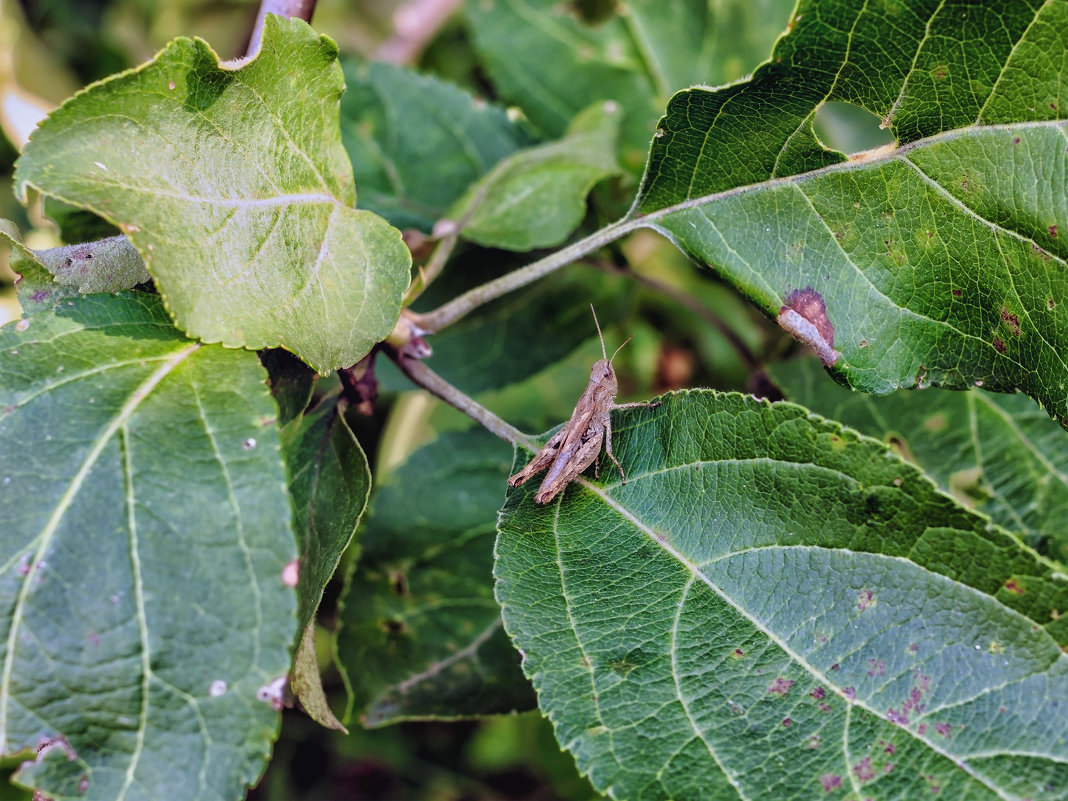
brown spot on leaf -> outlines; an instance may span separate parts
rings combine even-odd
[[[827,773],[820,776],[819,781],[821,786],[826,793],[839,788],[842,786],[842,778],[840,775]]]
[[[818,685],[810,694],[814,699],[819,700],[823,699],[826,695],[826,691],[824,687]]]
[[[788,717],[783,719],[782,724],[783,727],[789,727],[793,724],[791,718]]]
[[[834,348],[834,328],[828,318],[825,302],[821,295],[811,287],[792,291],[787,297],[777,317],[778,324],[795,338],[812,348],[825,366],[830,367],[836,363],[840,355]]]
[[[955,297],[960,298],[962,295],[962,291],[959,289],[953,289],[951,294]]]
[[[857,607],[859,611],[863,611],[877,604],[874,592],[870,589],[861,589],[857,595]]]
[[[1004,354],[1006,351],[1006,346],[1004,342],[998,337],[994,335],[992,342],[993,345],[998,352]]]
[[[876,774],[871,765],[871,759],[867,757],[859,762],[853,769],[854,773],[859,781],[864,782],[872,780]]]
[[[777,677],[768,688],[767,692],[785,697],[795,682],[796,681],[787,679],[781,677]]]
[[[1006,591],[1012,594],[1019,596],[1025,594],[1025,589],[1014,578],[1010,578],[1003,585]]]
[[[1058,238],[1058,225],[1049,225],[1048,228],[1049,235],[1053,238]]]
[[[1021,333],[1020,323],[1017,315],[1010,312],[1007,308],[1003,306],[1000,311],[1000,319],[1014,336],[1019,337]]]
[[[408,596],[408,588],[407,579],[405,573],[401,571],[394,571],[390,577],[390,585],[394,593],[399,596]]]
[[[1019,144],[1021,140],[1019,136],[1014,136],[1012,140],[1013,145]]]
[[[393,619],[387,619],[382,621],[381,626],[387,633],[394,634],[402,633],[406,627],[404,621]]]

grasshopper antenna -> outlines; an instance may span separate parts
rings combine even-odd
[[[602,354],[607,361],[608,358],[606,352],[605,345],[602,332],[600,328],[599,323],[593,304],[591,302],[590,306],[598,333],[602,350]]]
[[[629,337],[615,350],[610,360],[607,356],[603,335],[599,325],[595,310],[591,302],[590,306],[596,325],[602,349],[602,354],[609,364],[611,364],[615,357],[620,351],[634,336]]]

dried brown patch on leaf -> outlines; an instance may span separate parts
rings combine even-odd
[[[840,356],[839,352],[834,349],[834,327],[828,319],[826,305],[821,295],[811,287],[792,291],[787,297],[777,317],[778,324],[795,338],[812,348],[826,367],[834,366]]]

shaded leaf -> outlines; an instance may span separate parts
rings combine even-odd
[[[263,351],[260,355],[261,362],[268,372],[268,381],[273,397],[279,408],[279,421],[285,427],[305,412],[310,402],[316,386],[316,374],[302,362],[291,354],[281,349]]]
[[[342,554],[351,542],[367,503],[371,485],[371,476],[364,453],[345,420],[340,395],[326,397],[316,408],[288,423],[282,431],[283,453],[289,473],[289,490],[293,505],[294,525],[301,547],[297,583],[302,636],[294,666],[293,692],[316,722],[331,728],[343,728],[330,711],[323,692],[314,650],[314,618],[325,588],[335,573]]]
[[[1057,230],[1068,217],[1068,201],[1058,181],[1066,166],[1064,110],[1068,105],[1064,52],[1068,52],[1068,5],[1063,2],[998,4],[926,3],[914,7],[810,0],[799,5],[791,34],[779,41],[771,59],[749,81],[718,90],[691,89],[674,96],[654,138],[637,210],[694,257],[713,266],[857,388],[875,393],[926,385],[1027,392],[1063,424],[1068,418],[1068,332],[1062,300],[1068,296],[1068,246]],[[900,145],[850,157],[823,148],[811,129],[813,114],[826,99],[858,104],[885,121]]]
[[[337,101],[344,87],[335,44],[300,21],[269,17],[258,57],[238,67],[223,66],[203,40],[177,39],[144,66],[93,85],[51,114],[33,136],[20,159],[16,175],[17,190],[24,199],[29,185],[57,199],[88,209],[120,227],[141,254],[178,325],[190,335],[209,342],[251,348],[286,347],[322,373],[354,363],[394,327],[411,259],[398,231],[373,213],[351,208],[356,200],[351,167],[340,141]]]
[[[989,515],[1001,526],[1025,535],[1028,541],[1063,561],[1068,561],[1068,538],[1062,525],[1068,512],[1068,455],[1065,432],[1030,399],[1020,395],[948,391],[899,392],[887,397],[875,397],[847,390],[830,381],[814,360],[796,360],[771,366],[771,376],[791,400],[885,442],[901,456],[918,465],[946,491],[963,504]]]
[[[342,138],[355,170],[362,206],[379,214],[399,228],[413,227],[428,233],[463,191],[501,159],[534,142],[530,133],[509,119],[503,110],[478,101],[467,92],[440,79],[383,63],[360,65],[350,62],[344,64],[347,89],[341,100]]]
[[[324,589],[337,567],[341,555],[351,541],[365,508],[371,485],[371,476],[363,451],[344,418],[339,395],[324,398],[316,408],[288,424],[282,431],[282,448],[289,472],[289,490],[293,505],[294,525],[301,547],[298,591],[302,628],[312,622]]]
[[[616,413],[613,446],[629,477],[624,487],[613,471],[602,471],[602,481],[575,483],[547,508],[534,505],[532,484],[510,491],[500,517],[495,574],[505,622],[558,736],[597,788],[617,798],[920,798],[938,790],[945,798],[994,799],[1036,797],[1068,787],[1068,722],[1060,708],[1068,690],[1067,628],[1058,611],[1068,602],[1066,577],[1010,536],[942,494],[914,467],[893,457],[883,445],[787,403],[770,405],[741,396],[692,391],[669,396],[659,408]]]
[[[586,196],[595,184],[620,171],[614,155],[621,111],[616,103],[600,103],[579,114],[559,141],[520,151],[502,160],[485,176],[474,184],[450,208],[448,216],[459,223],[463,236],[482,245],[520,251],[560,244],[581,222],[586,210]]]
[[[758,0],[754,2],[712,2],[708,0],[638,0],[634,2],[604,4],[611,11],[604,17],[582,15],[593,4],[563,3],[552,0],[474,0],[468,4],[467,20],[482,61],[497,90],[523,110],[548,136],[561,136],[575,114],[597,101],[614,100],[625,110],[620,158],[626,170],[637,174],[644,163],[648,140],[662,105],[673,91],[694,84],[718,84],[741,77],[763,59],[785,23],[793,3],[786,0]]]
[[[564,358],[582,343],[598,335],[589,306],[594,305],[604,326],[610,326],[625,313],[630,293],[623,279],[580,266],[558,272],[521,290],[508,294],[448,327],[430,339],[434,352],[428,363],[452,384],[470,394],[513,384]]]
[[[271,702],[279,701],[296,627],[294,592],[283,584],[282,569],[296,554],[272,402],[255,354],[192,343],[174,329],[157,296],[130,293],[117,296],[92,295],[63,304],[56,312],[35,314],[23,331],[0,329],[0,503],[5,511],[0,540],[0,753],[12,753],[58,737],[59,746],[21,770],[17,779],[53,798],[116,799],[240,798],[265,767],[280,719]]]
[[[338,657],[351,685],[362,724],[372,726],[413,719],[450,718],[501,712],[533,707],[532,693],[518,666],[519,659],[503,630],[491,583],[494,518],[505,488],[509,447],[482,430],[444,436],[416,452],[378,486],[369,517],[360,537],[361,553],[345,592],[337,645]]]

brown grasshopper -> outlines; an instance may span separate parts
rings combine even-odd
[[[593,365],[589,383],[576,405],[570,420],[557,432],[522,470],[508,479],[509,487],[518,487],[543,470],[551,465],[535,496],[535,503],[542,505],[547,504],[590,465],[598,459],[603,442],[607,454],[618,468],[623,483],[627,482],[624,470],[612,451],[612,436],[610,412],[615,409],[658,406],[661,402],[614,403],[619,388],[612,361],[629,339],[617,348],[611,359],[607,357],[603,336],[594,309],[591,305],[604,357]]]

